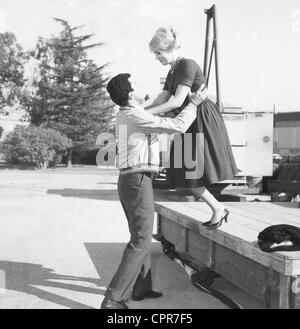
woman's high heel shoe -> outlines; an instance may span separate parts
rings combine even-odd
[[[207,227],[209,226],[218,224],[220,221],[216,222],[218,223],[212,224],[211,225],[211,221],[207,221],[203,223],[202,224],[202,225]],[[225,215],[222,215],[224,216],[220,219],[223,220],[223,217],[227,215],[227,218],[229,213],[228,209],[225,208],[224,211]],[[227,223],[227,220],[226,221]]]
[[[217,223],[211,224],[206,225],[208,230],[214,230],[221,226],[223,223],[224,220],[227,224],[227,219],[229,214],[229,210],[225,208],[224,211],[224,213],[220,220]],[[203,226],[205,224],[204,222]]]
[[[201,224],[204,226],[208,226],[211,225],[211,221],[207,221]]]

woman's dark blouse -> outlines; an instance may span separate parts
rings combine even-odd
[[[206,80],[200,67],[194,60],[190,59],[182,58],[179,62],[177,67],[173,73],[169,72],[167,76],[165,84],[163,90],[167,90],[174,96],[176,92],[178,85],[185,85],[191,87],[191,91],[194,92],[198,90],[203,83],[205,84]],[[185,107],[188,101],[188,97],[181,108]]]

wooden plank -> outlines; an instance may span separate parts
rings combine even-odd
[[[212,214],[210,210],[206,209],[202,209],[200,204],[196,202],[194,203],[188,203],[190,204],[183,203],[175,205],[168,205],[168,209],[169,208],[173,210],[187,214],[190,216],[194,217],[195,220],[199,219],[199,223],[201,224],[205,221],[210,219]],[[234,224],[241,225],[241,221],[246,221],[247,217],[250,221],[248,222],[252,224],[253,217],[248,214],[244,215],[246,213],[242,211],[240,211],[238,207],[236,211],[236,209],[233,211],[237,214],[242,215],[234,221],[233,222]],[[228,208],[232,213],[232,210],[229,206]],[[235,214],[233,212],[230,217]],[[252,225],[253,227],[251,228],[253,228],[257,227]],[[225,205],[228,206],[228,204]],[[243,225],[245,224],[244,222]]]
[[[300,224],[300,209],[280,206],[280,205],[267,202],[259,202],[257,203],[246,203],[242,205],[243,209],[247,210],[251,210],[254,214],[256,213],[261,215],[262,216],[267,217],[267,216],[272,218],[272,220],[277,220],[277,219],[282,222],[291,222]]]
[[[287,208],[287,212],[283,212],[285,211],[279,207],[268,202],[259,202],[257,203],[249,203],[235,204],[231,203],[228,205],[226,204],[230,209],[231,207],[237,211],[242,215],[253,220],[272,225],[280,224],[284,223],[289,222],[294,225],[296,224],[300,225],[300,211],[297,209],[293,209]],[[288,213],[291,209],[292,213]]]
[[[183,215],[183,218],[181,213],[179,216],[178,222],[179,220],[179,223],[182,223],[182,219],[185,217]],[[193,226],[195,226],[195,223],[193,223]],[[249,233],[250,232],[247,232],[247,236]],[[237,232],[234,232],[235,235]],[[199,228],[200,230],[202,229],[200,228]],[[244,236],[243,238],[245,238]],[[197,213],[196,214],[197,216]],[[256,239],[256,236],[255,237]]]
[[[271,204],[275,205],[279,205],[284,207],[285,208],[290,208],[295,209],[299,208],[297,204],[298,203],[292,202],[272,202]]]
[[[257,243],[257,236],[259,232],[269,225],[268,224],[262,225],[259,222],[255,224],[250,216],[248,221],[242,215],[236,218],[235,213],[231,212],[229,224],[222,226],[221,230],[228,233],[243,239],[251,243]],[[192,218],[201,218],[198,212],[199,205],[193,204],[192,203],[188,205],[184,203],[179,205],[173,206],[172,204],[172,210],[179,213],[183,213],[187,215]],[[200,230],[202,226],[202,222],[194,220],[196,224],[198,222]],[[182,224],[182,216],[179,216],[178,222]],[[250,228],[250,230],[245,228]],[[210,213],[209,219],[211,215]]]
[[[265,222],[265,224],[260,223],[260,221],[255,219],[251,216],[244,215],[244,213],[239,210],[239,208],[232,209],[228,207],[231,212],[229,224],[222,226],[222,230],[229,233],[229,227],[232,232],[232,234],[236,235],[245,239],[250,242],[256,241],[258,233],[266,227],[270,225],[270,223]],[[198,218],[202,216],[197,212],[199,206],[192,203],[190,203],[188,207],[185,203],[175,206],[175,211],[177,211],[188,215],[193,218]],[[235,217],[237,212],[241,217]],[[246,230],[246,228],[251,228],[253,231]],[[251,240],[247,239],[247,236],[251,237]],[[199,221],[200,226],[203,223]],[[193,212],[191,208],[195,208]],[[232,224],[236,224],[233,227]],[[238,231],[240,228],[241,232]],[[174,207],[172,206],[172,207],[174,211]]]
[[[279,289],[278,289],[280,281],[279,278],[279,274],[274,271],[270,270],[268,272],[267,270],[268,280],[268,284],[265,288],[265,307],[275,309],[279,308]]]
[[[244,231],[244,228],[247,227],[255,231],[256,233],[255,240],[256,238],[257,234],[266,227],[270,225],[269,223],[265,222],[261,222],[258,218],[254,217],[252,213],[243,209],[239,207],[231,206],[231,204],[225,204],[225,205],[230,212],[229,219],[228,217],[229,222],[239,226],[241,226],[242,231]],[[193,207],[192,203],[190,207]]]
[[[172,208],[166,207],[161,208],[160,213],[164,215],[165,217],[170,218],[178,223],[187,227],[191,229],[196,232],[201,232],[206,236],[210,237],[212,231],[208,231],[201,223],[209,219],[211,215],[210,213],[209,216],[204,216],[206,218],[200,217],[204,215],[197,210],[199,209],[194,209],[186,206],[186,204],[181,204],[181,207],[177,204],[176,206],[172,206]],[[252,230],[251,234],[248,230],[247,232],[243,231],[242,230],[238,236],[248,240],[250,236],[254,241],[257,237],[257,230]],[[230,233],[229,231],[233,229],[233,232],[236,225],[229,224],[231,225],[230,230],[224,225],[221,229],[226,232]],[[238,221],[237,222],[236,226],[243,229],[245,226]],[[202,221],[194,219],[195,218],[201,218]],[[236,236],[237,232],[234,232]]]
[[[188,240],[187,253],[190,255],[194,258],[198,260],[202,263],[207,265],[209,262],[209,258],[210,256],[208,251],[209,249],[210,240],[207,238],[196,233],[192,231],[188,231]]]
[[[156,207],[158,212],[161,208],[165,209],[169,209],[174,210],[182,213],[182,209],[192,209],[192,207],[188,205],[192,205],[195,203],[193,202],[184,202],[180,203],[174,202],[176,203],[170,202],[165,202],[161,203],[155,203],[155,207]],[[201,206],[197,208],[198,213],[194,213],[195,217],[194,220],[198,220],[201,222],[208,220],[211,216],[211,212],[207,206],[200,202],[194,202],[197,204],[201,204]]]
[[[163,216],[161,218],[160,230],[160,234],[167,240],[175,245],[177,250],[181,252],[185,252],[186,250],[186,229],[182,226],[178,224]]]
[[[245,257],[218,245],[214,245],[214,248],[209,253],[210,247],[210,240],[200,237],[195,233],[190,231],[188,241],[189,239],[188,253],[191,257],[211,268],[236,285],[245,290],[253,296],[262,301],[264,300],[264,288],[268,283],[269,278],[266,274],[266,268],[259,264],[245,258]],[[170,222],[165,227],[168,231]],[[165,222],[165,218],[162,218],[163,226]],[[213,259],[210,259],[212,255]]]
[[[290,295],[291,281],[291,277],[280,275],[279,282],[279,299],[278,304],[279,302],[278,308],[283,309],[289,309],[290,307]]]
[[[199,208],[183,206],[179,212],[177,206],[173,205],[176,210],[167,208],[165,205],[159,207],[159,214],[167,212],[168,218],[160,216],[160,224],[161,230],[168,240],[174,244],[176,249],[186,251],[190,256],[196,260],[197,264],[202,263],[213,269],[215,271],[261,300],[264,300],[267,307],[272,308],[300,308],[300,300],[299,293],[295,294],[290,290],[293,282],[295,286],[296,279],[292,280],[289,276],[293,275],[296,278],[300,277],[300,269],[299,252],[288,252],[264,253],[258,248],[237,237],[233,237],[229,234],[220,230],[210,232],[197,221],[188,215],[199,215]],[[206,215],[207,211],[202,211],[202,215]],[[247,227],[247,234],[251,230]],[[285,274],[280,276],[279,272]]]
[[[276,270],[281,273],[285,273],[290,270],[291,265],[278,253],[274,253],[270,254],[265,253],[256,247],[248,243],[242,239],[235,237],[231,237],[221,231],[208,231],[204,226],[199,227],[198,223],[195,224],[191,218],[189,223],[189,221],[185,221],[186,217],[174,212],[170,213],[170,210],[167,217],[173,220],[179,220],[181,224],[191,230],[200,235],[202,235],[228,248],[232,249],[241,254],[258,262],[275,269]],[[161,214],[164,215],[162,208]]]
[[[281,275],[273,271],[269,271],[268,274],[269,274],[268,299],[266,302],[265,306],[268,308],[277,309],[289,309],[290,307],[291,298],[290,293],[291,281],[291,277]]]
[[[292,219],[286,215],[284,216],[283,216],[279,214],[272,213],[267,210],[256,208],[254,211],[252,207],[247,207],[245,204],[244,210],[228,208],[233,212],[237,213],[249,223],[249,219],[250,220],[250,224],[254,224],[258,229],[259,230],[261,230],[261,225],[265,226],[265,227],[273,225],[286,224],[294,225],[295,226],[299,226],[299,221],[295,219]],[[247,212],[250,215],[246,215]]]
[[[299,209],[298,208],[296,203],[292,202],[273,202],[265,201],[261,201],[259,202],[255,202],[237,203],[233,202],[225,203],[232,206],[236,206],[242,208],[245,206],[243,205],[248,205],[256,207],[256,206],[260,207],[264,207],[277,209],[281,209],[284,211],[289,209],[291,210],[291,214],[297,214]]]
[[[240,203],[225,203],[226,207],[229,209],[230,213],[229,220],[235,224],[244,226],[248,227],[257,231],[257,234],[262,230],[268,226],[272,225],[283,224],[282,216],[277,214],[271,214],[265,211],[263,207],[267,205],[261,205],[257,206],[252,203],[238,204]],[[189,203],[189,205],[185,204],[181,204],[177,206],[177,210],[184,208],[186,212],[190,208],[199,209],[199,205],[196,201],[196,203]],[[285,217],[285,223],[296,226],[300,226],[300,220],[292,220],[288,221]],[[234,215],[240,215],[240,218],[238,218]],[[300,216],[300,210],[299,213]]]
[[[298,266],[295,266],[295,261],[300,258],[299,253],[293,255],[279,252],[268,254],[263,252],[256,246],[240,238],[220,230],[214,231],[216,232],[209,231],[191,217],[187,216],[186,213],[179,212],[168,208],[168,206],[166,203],[157,205],[157,209],[160,213],[178,223],[198,234],[202,235],[218,243],[246,256],[247,257],[254,260],[283,274],[288,275],[298,275],[299,271]],[[197,210],[193,210],[197,215]]]
[[[230,212],[229,221],[235,224],[241,224],[241,222],[248,227],[253,229],[257,228],[257,234],[266,227],[272,225],[283,224],[283,216],[282,216],[274,211],[273,213],[270,212],[266,202],[258,202],[259,206],[256,206],[256,203],[225,203],[224,205],[228,208]],[[292,219],[291,216],[284,216],[284,223],[288,223],[295,226],[300,226],[300,210],[299,213],[299,217],[297,214],[298,209],[294,209],[294,214]],[[181,206],[191,208],[198,209],[199,205],[196,203],[190,203],[190,205]],[[234,218],[234,215],[240,215],[240,218]],[[289,218],[290,220],[286,219]]]
[[[282,202],[278,203],[272,202],[268,203],[268,202],[264,204],[258,204],[257,207],[259,208],[263,208],[267,211],[271,211],[286,217],[286,220],[290,221],[290,219],[294,220],[295,217],[298,223],[300,222],[300,210],[298,206],[295,202]]]
[[[160,211],[163,212],[166,217],[170,216],[174,216],[171,218],[181,224],[186,225],[192,229],[197,232],[201,231],[204,235],[208,236],[212,235],[211,234],[206,228],[202,226],[202,222],[198,221],[193,218],[199,218],[199,213],[197,209],[193,209],[185,207],[184,208],[184,203],[180,208],[177,204],[177,207],[172,207],[172,209],[168,207],[162,207]],[[256,239],[257,232],[253,230],[252,234],[255,239]],[[245,238],[249,237],[249,232],[246,232]],[[222,227],[223,231],[224,230],[226,229]],[[236,224],[240,226],[240,223]],[[226,227],[225,224],[224,227]],[[173,209],[176,208],[178,209]],[[207,219],[206,217],[205,220]]]
[[[223,277],[261,301],[264,301],[265,297],[265,292],[266,288],[269,284],[268,268],[264,267],[264,266],[244,257],[241,255],[220,245],[216,245],[215,254],[215,261],[213,269]]]

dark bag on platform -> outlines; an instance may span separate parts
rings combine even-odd
[[[258,244],[260,249],[266,252],[281,251],[300,251],[300,227],[285,224],[276,225],[270,226],[265,229],[259,233],[258,238]]]

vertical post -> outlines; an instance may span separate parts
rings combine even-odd
[[[207,64],[208,62],[209,44],[210,34],[210,21],[212,16],[211,15],[211,11],[210,9],[206,9],[205,12],[207,16],[206,29],[206,33],[205,48],[204,59],[203,72],[205,77],[208,78],[207,74],[208,72]]]
[[[291,297],[291,286],[292,280],[290,276],[285,276],[271,269],[267,269],[266,275],[267,275],[269,283],[266,288],[265,295],[265,307],[272,309],[286,309],[293,308],[293,301]]]
[[[216,13],[216,8],[214,4],[211,9],[212,9],[213,18],[214,30],[214,36],[215,56],[215,65],[216,83],[217,103],[218,106],[220,111],[223,112],[223,108],[221,100],[220,82],[219,81],[220,77],[219,66],[218,55],[219,53],[217,37],[218,37]]]

